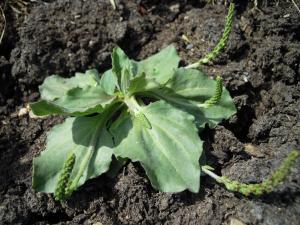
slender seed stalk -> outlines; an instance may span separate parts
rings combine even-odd
[[[277,187],[280,183],[286,179],[292,166],[293,166],[300,154],[298,150],[292,150],[289,154],[284,160],[281,165],[276,171],[272,173],[270,177],[261,183],[255,184],[247,184],[232,180],[227,177],[223,176],[219,176],[212,172],[213,168],[206,166],[201,167],[202,171],[214,179],[218,182],[224,184],[228,190],[238,192],[246,196],[248,196],[251,194],[258,196],[264,193],[268,193],[273,191],[275,187]]]
[[[234,16],[234,11],[235,7],[234,3],[230,3],[228,13],[226,19],[224,31],[221,38],[213,50],[213,51],[204,56],[204,57],[197,62],[184,67],[188,69],[193,68],[197,68],[204,64],[206,64],[215,59],[221,52],[225,47],[227,43],[232,29],[232,25]]]

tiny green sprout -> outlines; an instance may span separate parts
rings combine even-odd
[[[300,154],[298,150],[292,150],[288,155],[281,164],[281,166],[274,172],[266,180],[261,183],[255,184],[247,184],[232,180],[225,176],[220,177],[212,172],[213,168],[206,166],[202,166],[202,171],[213,178],[218,182],[224,184],[226,188],[230,191],[238,192],[248,197],[250,194],[258,196],[267,193],[271,192],[282,182],[286,179],[288,175],[290,170],[295,163]]]

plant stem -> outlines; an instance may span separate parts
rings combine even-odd
[[[221,177],[217,175],[213,172],[210,170],[212,170],[209,166],[205,165],[206,166],[202,166],[201,169],[203,172],[211,177],[216,180],[216,181],[221,183],[222,177]]]
[[[235,191],[247,196],[251,194],[256,195],[258,196],[263,194],[264,193],[269,193],[283,181],[286,179],[289,172],[291,168],[300,154],[298,150],[293,150],[283,161],[281,165],[276,171],[272,173],[270,177],[261,183],[255,184],[247,184],[232,180],[224,176],[219,176],[212,172],[212,168],[208,166],[203,166],[201,167],[202,171],[214,179],[218,182],[224,184],[228,190],[233,191]]]
[[[136,96],[129,96],[131,97],[126,97],[124,98],[124,102],[127,106],[128,107],[130,112],[134,115],[138,113],[140,111],[141,107],[137,101],[135,97]]]
[[[139,103],[139,100],[136,100],[134,96],[129,96],[131,97],[125,97],[124,100],[125,103],[128,107],[130,112],[134,119],[136,119],[141,126],[146,128],[148,129],[152,129],[152,126],[149,120],[148,119],[141,110],[141,105],[144,103]]]

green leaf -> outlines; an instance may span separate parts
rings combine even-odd
[[[68,118],[63,124],[57,125],[48,133],[47,140],[46,150],[41,153],[41,155],[35,158],[33,164],[33,188],[38,191],[44,192],[53,193],[57,184],[60,172],[67,157],[70,153],[74,153],[76,156],[76,161],[71,173],[70,180],[72,181],[71,186],[73,190],[80,186],[87,180],[97,176],[107,171],[111,162],[113,152],[112,150],[113,144],[112,137],[108,132],[105,125],[108,113],[104,115],[99,115],[92,117],[86,117]]]
[[[53,101],[47,101],[43,100],[36,103],[30,104],[32,110],[35,115],[42,116],[52,114],[72,115],[77,116],[86,115],[98,112],[98,113],[102,112],[105,107],[111,103],[112,103],[116,96],[112,96],[105,93],[101,86],[91,87],[93,86],[88,86],[84,88],[74,88],[70,90],[64,95],[57,99]]]
[[[151,129],[147,128],[136,119],[132,119],[130,115],[120,117],[112,127],[111,131],[114,137],[116,144],[114,154],[119,157],[125,158],[129,158],[133,161],[139,161],[144,168],[151,182],[153,187],[161,191],[168,192],[179,192],[188,189],[193,192],[198,192],[200,183],[200,169],[198,161],[202,152],[202,143],[198,136],[197,129],[195,125],[193,116],[175,108],[162,100],[141,108],[140,112],[144,114],[151,125]]]
[[[38,116],[44,116],[54,114],[61,115],[68,114],[67,110],[52,103],[45,100],[40,100],[40,101],[32,103],[30,103],[30,107],[34,114]]]
[[[137,94],[138,93],[145,92],[163,87],[163,86],[164,85],[160,84],[153,79],[147,79],[145,73],[143,73],[143,74],[131,80],[128,90],[129,95]]]
[[[146,78],[150,79],[154,79],[157,83],[163,84],[167,82],[172,76],[174,72],[175,69],[177,69],[180,59],[174,46],[175,45],[169,45],[169,46],[163,49],[159,52],[157,54],[153,55],[148,58],[137,63],[137,70],[136,74],[140,75],[140,74],[144,73],[146,74]]]
[[[124,93],[126,93],[128,88],[130,84],[130,77],[132,77],[132,75],[131,75],[128,67],[124,67],[122,70],[121,79],[121,91]]]
[[[195,116],[196,120],[196,123],[199,128],[203,128],[207,124],[212,128],[216,126],[220,122],[224,119],[228,119],[229,118],[236,113],[236,109],[232,99],[228,91],[223,87],[222,97],[219,102],[215,105],[208,107],[209,108],[200,107],[200,105],[213,96],[215,91],[216,81],[210,78],[203,73],[197,70],[180,68],[175,71],[173,78],[166,84],[167,88],[154,90],[153,89],[152,94],[158,98],[163,99],[167,101],[177,107]]]
[[[125,75],[123,70],[126,69],[128,70],[130,76],[128,77],[132,78],[136,73],[136,63],[128,58],[127,56],[121,48],[117,47],[116,46],[113,50],[112,55],[112,72],[116,75],[118,82],[119,86],[122,87],[121,80],[122,80],[126,79],[121,77],[124,76],[128,76],[126,75]]]
[[[212,79],[211,79],[201,71],[200,70],[193,69],[177,68],[173,76],[165,86],[173,90],[176,94],[184,97],[190,99],[195,99],[200,101],[204,101],[208,99],[212,96],[214,95],[216,82]]]
[[[126,93],[133,80],[136,79],[134,84],[147,81],[147,85],[143,84],[143,86],[153,86],[155,83],[161,85],[167,82],[172,76],[175,70],[178,66],[180,59],[178,55],[174,46],[170,45],[156,54],[146,59],[139,62],[134,61],[129,59],[123,51],[118,47],[114,48],[112,55],[112,71],[117,78],[119,86],[124,94]],[[144,89],[140,88],[137,90],[141,91]],[[143,78],[138,78],[145,76],[146,80]],[[130,92],[133,93],[132,89]]]
[[[97,71],[98,70],[92,69],[94,70],[89,70],[84,73],[76,73],[74,77],[68,78],[64,78],[57,75],[53,75],[49,77],[48,76],[40,87],[39,87],[41,95],[41,98],[45,100],[52,101],[64,95],[70,90],[77,87],[84,88],[88,86],[94,86],[98,85],[99,81],[99,75]]]
[[[118,85],[118,81],[116,76],[115,75],[112,71],[111,69],[109,70],[107,70],[102,76],[100,81],[100,85],[107,94],[112,95],[114,94],[116,87],[119,89]]]

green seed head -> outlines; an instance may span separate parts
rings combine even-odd
[[[61,201],[66,199],[67,195],[69,195],[68,190],[69,179],[74,166],[76,157],[74,153],[70,153],[63,165],[63,167],[60,173],[56,187],[54,194],[56,200],[57,200]]]
[[[288,175],[291,168],[296,161],[300,154],[298,150],[293,150],[285,159],[282,163],[280,167],[267,179],[263,182],[258,184],[248,184],[240,183],[236,181],[233,181],[226,177],[222,177],[217,181],[224,184],[228,190],[233,191],[239,192],[247,196],[251,194],[258,196],[263,194],[264,193],[268,193],[274,190],[274,188],[278,186],[280,183],[286,179]]]
[[[220,100],[222,96],[223,86],[222,78],[219,76],[217,76],[216,80],[216,84],[215,91],[214,95],[209,99],[204,102],[203,106],[207,108],[211,106],[216,105]]]

